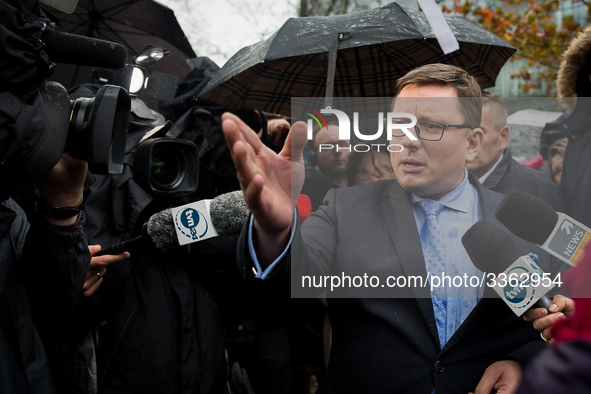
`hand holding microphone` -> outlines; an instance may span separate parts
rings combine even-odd
[[[532,308],[523,315],[524,320],[528,322],[532,322],[534,329],[540,332],[542,338],[547,342],[548,346],[554,346],[554,340],[551,328],[551,326],[558,321],[574,315],[575,309],[575,300],[560,295],[556,295],[552,300],[552,303],[548,309],[538,308]]]
[[[90,253],[92,257],[89,265],[86,279],[82,289],[82,293],[84,297],[91,297],[103,282],[103,278],[107,271],[107,267],[112,264],[120,262],[129,258],[131,254],[125,252],[115,255],[108,254],[104,255],[96,255],[100,249],[100,245],[89,245]]]

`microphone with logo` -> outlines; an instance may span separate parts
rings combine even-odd
[[[521,316],[531,307],[548,309],[551,304],[550,299],[545,294],[554,287],[554,283],[535,262],[530,256],[521,256],[513,241],[505,232],[487,221],[479,220],[462,236],[462,243],[474,265],[486,275],[487,283],[494,284],[493,289],[517,316]],[[488,273],[494,274],[494,283],[488,281]]]
[[[168,252],[179,246],[186,245],[217,236],[238,234],[249,217],[250,211],[244,199],[242,191],[238,190],[220,195],[210,200],[203,200],[177,207],[164,210],[152,215],[144,225],[140,236],[117,244],[100,251],[97,255],[118,254],[143,245],[148,242],[161,252]]]
[[[538,245],[544,250],[568,264],[574,266],[583,258],[585,246],[591,241],[591,230],[579,222],[564,214],[555,211],[545,202],[537,197],[521,191],[513,190],[504,197],[495,214],[496,218],[514,234],[523,239]]]

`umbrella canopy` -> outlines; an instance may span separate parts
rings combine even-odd
[[[289,18],[279,30],[268,39],[242,49],[227,62],[204,90],[201,97],[233,109],[243,108],[264,110],[275,113],[290,114],[291,97],[376,97],[393,96],[395,92],[395,81],[409,71],[421,65],[438,62],[456,65],[467,70],[479,80],[483,88],[493,86],[500,69],[516,49],[495,35],[459,16],[447,16],[446,19],[460,46],[460,50],[444,55],[423,12],[405,9],[394,2],[383,7],[351,14],[323,17]]]
[[[173,10],[153,0],[80,0],[73,14],[59,14],[59,25],[55,30],[120,43],[128,49],[128,63],[132,63],[135,56],[149,45],[159,46],[171,52],[161,60],[146,67],[151,72],[158,71],[178,77],[184,77],[190,70],[186,60],[196,56],[174,14]],[[58,64],[53,79],[57,80],[68,87],[89,82],[92,68]]]

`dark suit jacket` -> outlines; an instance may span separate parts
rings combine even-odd
[[[555,210],[561,212],[566,212],[566,204],[559,187],[546,174],[523,165],[513,159],[510,150],[507,149],[504,156],[498,165],[485,181],[483,185],[489,189],[505,194],[507,194],[510,190],[515,189],[531,194],[540,198],[549,204]]]
[[[415,288],[408,289],[375,289],[375,293],[356,290],[345,293],[340,289],[329,294],[328,311],[333,330],[333,339],[329,365],[325,379],[321,382],[318,393],[430,393],[434,387],[437,393],[466,393],[474,390],[485,369],[495,361],[511,357],[524,363],[545,345],[531,325],[516,316],[500,299],[483,297],[446,345],[440,350],[429,288]],[[384,282],[386,275],[427,276],[419,235],[411,206],[410,195],[394,181],[383,181],[368,185],[332,190],[326,196],[324,205],[307,219],[301,230],[296,228],[290,252],[268,279],[272,281],[292,281],[292,295],[302,296],[293,290],[301,286],[301,275],[376,275]],[[477,187],[484,218],[500,226],[493,212],[503,196],[482,187],[474,176],[470,175],[470,181]],[[541,255],[543,269],[550,272],[549,257],[536,246],[514,239],[523,254],[534,250]],[[244,231],[239,246],[243,274],[252,277]],[[379,298],[363,298],[372,295]]]

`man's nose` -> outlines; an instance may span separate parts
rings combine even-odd
[[[406,134],[402,137],[395,138],[393,142],[397,143],[401,145],[405,148],[407,149],[414,150],[418,149],[421,145],[421,140],[417,137],[416,127],[413,127],[408,129],[414,137],[412,140],[410,136]]]

